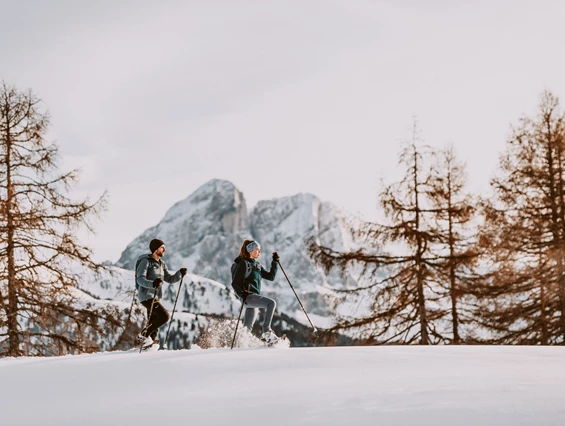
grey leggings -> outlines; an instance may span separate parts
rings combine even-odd
[[[272,299],[255,294],[251,294],[246,298],[245,305],[244,325],[251,330],[256,319],[257,309],[265,309],[265,319],[262,328],[264,332],[270,329],[273,316],[276,306],[276,302]]]

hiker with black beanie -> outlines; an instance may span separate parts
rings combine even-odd
[[[175,274],[170,274],[165,262],[162,258],[166,251],[164,242],[158,239],[154,239],[149,243],[150,253],[141,256],[137,259],[136,266],[136,287],[138,291],[138,298],[140,302],[147,310],[148,319],[147,326],[137,337],[138,342],[145,348],[150,346],[155,343],[159,343],[156,339],[159,327],[165,324],[169,319],[169,314],[159,301],[162,297],[162,282],[174,283],[181,280],[187,273],[187,267],[180,268]]]

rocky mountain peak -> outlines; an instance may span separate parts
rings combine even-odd
[[[141,254],[147,252],[147,243],[155,237],[165,241],[167,248],[166,260],[171,269],[176,269],[184,265],[196,273],[214,279],[222,278],[214,271],[226,263],[219,258],[225,255],[224,250],[234,250],[242,234],[249,235],[248,215],[244,194],[229,181],[214,179],[204,184],[188,197],[178,202],[170,208],[161,222],[155,226],[148,229],[127,246],[115,266],[132,269],[136,258]]]
[[[231,279],[230,267],[239,250],[243,240],[250,237],[260,242],[263,248],[260,262],[266,269],[270,268],[271,252],[276,251],[281,255],[281,262],[295,287],[309,303],[313,313],[326,316],[331,309],[325,298],[331,288],[348,286],[352,283],[353,277],[341,277],[337,273],[327,274],[309,259],[305,242],[307,238],[313,237],[325,245],[340,250],[347,250],[353,248],[354,238],[346,224],[346,215],[333,204],[324,202],[312,194],[302,193],[291,196],[261,201],[248,213],[244,195],[231,182],[215,179],[204,184],[188,197],[171,207],[161,222],[147,230],[127,246],[116,265],[128,269],[133,269],[135,259],[141,254],[147,252],[147,244],[153,238],[159,238],[166,242],[167,248],[165,259],[172,272],[185,265],[190,272],[219,282],[230,287]],[[281,272],[273,283],[265,282],[263,287],[265,295],[274,297],[284,312],[294,313],[298,308],[295,298]]]

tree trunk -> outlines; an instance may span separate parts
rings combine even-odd
[[[424,345],[429,345],[428,326],[427,315],[425,303],[424,284],[424,277],[423,262],[421,257],[423,250],[423,245],[420,233],[420,214],[419,197],[418,174],[418,155],[414,146],[414,190],[415,212],[415,229],[417,237],[417,254],[415,259],[417,271],[417,283],[418,301],[420,322],[421,344]],[[413,140],[416,141],[415,128]]]
[[[450,258],[450,263],[449,267],[450,271],[450,293],[451,301],[453,338],[453,344],[457,345],[460,344],[460,338],[458,328],[459,323],[459,319],[457,309],[457,300],[458,296],[457,291],[456,272],[454,259],[455,255],[454,245],[453,228],[451,213],[449,213],[449,236]]]
[[[8,349],[8,356],[16,356],[20,355],[19,350],[18,325],[17,319],[18,307],[17,281],[15,271],[15,251],[14,238],[15,230],[13,214],[13,195],[14,189],[12,184],[11,167],[11,156],[12,146],[10,132],[10,125],[8,120],[6,135],[6,157],[5,159],[6,165],[7,197],[6,206],[7,230],[7,248],[8,280],[8,305],[6,310],[7,318],[7,327],[9,344]]]

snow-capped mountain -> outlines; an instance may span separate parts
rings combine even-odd
[[[152,238],[159,238],[166,243],[167,252],[165,258],[170,270],[176,270],[185,265],[191,273],[225,283],[229,281],[230,267],[243,239],[249,236],[248,212],[243,194],[230,182],[219,180],[212,180],[198,189],[190,196],[171,207],[159,224],[146,230],[127,246],[115,266],[133,270],[135,261],[140,254],[149,252],[148,245]]]
[[[266,269],[270,268],[271,252],[278,251],[284,269],[309,312],[322,317],[329,317],[334,308],[331,303],[331,289],[347,286],[354,282],[352,275],[344,279],[336,274],[328,275],[307,257],[305,240],[312,236],[323,244],[338,250],[351,249],[355,244],[354,237],[346,225],[347,215],[330,203],[323,202],[314,195],[302,194],[259,202],[252,211],[248,213],[244,196],[232,183],[222,180],[213,180],[203,185],[187,198],[175,204],[166,214],[161,222],[145,231],[127,246],[115,266],[133,270],[135,260],[140,254],[147,253],[150,240],[156,238],[163,240],[167,248],[165,259],[170,270],[174,270],[186,265],[191,273],[222,283],[230,289],[231,277],[230,265],[238,254],[242,241],[247,237],[261,242],[263,254],[259,260]],[[263,293],[277,299],[278,310],[302,322],[306,320],[283,274],[279,272],[274,282],[264,282]],[[320,328],[328,325],[326,318],[321,320]],[[196,290],[194,303],[198,304],[200,299]]]
[[[327,274],[310,260],[307,254],[306,239],[313,237],[323,244],[338,250],[350,250],[358,247],[354,237],[346,225],[347,215],[332,204],[325,202],[310,194],[302,194],[259,202],[248,214],[244,195],[232,183],[220,180],[212,180],[202,186],[187,198],[175,204],[158,224],[146,230],[126,247],[118,262],[97,275],[87,270],[80,273],[80,290],[101,304],[120,308],[122,317],[131,317],[125,332],[117,332],[107,336],[106,342],[101,342],[101,349],[118,347],[121,342],[130,341],[143,327],[146,320],[144,309],[136,302],[134,272],[135,261],[140,254],[148,253],[149,242],[154,238],[163,239],[167,248],[165,259],[171,273],[186,265],[190,273],[184,279],[167,343],[169,348],[188,348],[204,334],[219,332],[222,336],[211,336],[212,339],[224,338],[233,333],[234,321],[225,319],[237,317],[241,305],[231,288],[231,265],[244,239],[255,239],[263,245],[260,261],[266,269],[270,268],[272,250],[280,254],[283,267],[317,328],[325,328],[331,325],[336,308],[332,290],[356,284],[352,273],[343,278],[336,273]],[[283,274],[280,270],[274,282],[264,281],[261,292],[277,300],[277,309],[273,326],[277,330],[290,333],[298,345],[308,344],[311,328]],[[179,283],[164,283],[162,304],[171,312],[179,287]],[[167,326],[160,329],[160,337],[163,342]],[[131,305],[133,314],[129,315]]]
[[[298,292],[302,302],[311,313],[326,317],[330,316],[334,310],[331,295],[331,288],[341,288],[351,285],[354,280],[350,274],[345,279],[336,273],[328,275],[311,261],[307,254],[306,239],[313,237],[322,244],[338,250],[349,250],[355,245],[353,236],[345,225],[346,215],[331,203],[323,202],[312,194],[298,194],[298,195],[259,202],[250,213],[251,234],[262,244],[264,254],[262,262],[268,269],[272,251],[277,251],[281,257],[281,263],[291,282]],[[279,306],[288,314],[303,322],[305,318],[289,285],[281,271],[273,284],[266,282],[262,287],[263,293],[276,299]],[[322,327],[327,324],[318,324]]]

